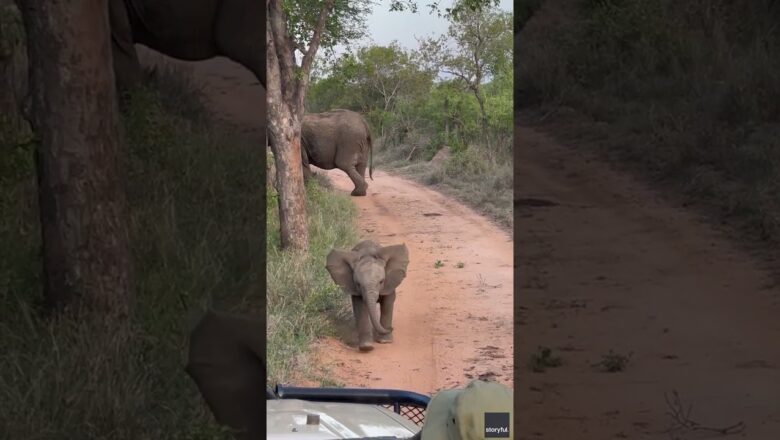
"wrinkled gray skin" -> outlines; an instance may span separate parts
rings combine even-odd
[[[305,178],[310,178],[312,174],[310,165],[327,170],[338,168],[348,174],[355,186],[350,195],[357,196],[365,196],[368,185],[365,179],[365,172],[370,159],[370,165],[369,174],[372,180],[373,165],[372,160],[372,141],[369,126],[363,117],[358,113],[349,110],[337,109],[326,112],[305,114],[302,123],[302,159]]]
[[[265,367],[264,327],[261,321],[253,317],[221,313],[210,311],[199,322],[190,333],[189,353],[186,371],[196,384],[208,406],[219,423],[235,430],[237,440],[252,440],[261,438],[264,433],[264,424],[260,414],[265,405],[266,372]]]
[[[392,325],[393,307],[396,295],[396,289],[404,279],[409,261],[408,249],[405,244],[386,246],[384,247],[373,241],[367,240],[359,243],[351,250],[343,250],[333,249],[327,256],[326,267],[335,283],[339,285],[351,298],[358,331],[358,346],[361,352],[373,350],[372,339],[372,326],[377,335],[376,341],[380,343],[392,342]],[[377,302],[381,310],[377,311]]]
[[[173,58],[188,61],[200,61],[219,56],[224,56],[246,67],[255,75],[262,86],[266,88],[265,56],[265,3],[255,0],[109,0],[109,10],[114,68],[119,89],[128,89],[142,80],[142,70],[133,43],[139,43]]]

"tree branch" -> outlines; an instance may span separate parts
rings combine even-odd
[[[729,426],[719,427],[713,427],[705,426],[691,419],[692,406],[685,407],[677,391],[673,390],[671,399],[666,392],[664,396],[668,410],[667,413],[675,425],[669,431],[680,428],[690,431],[708,431],[717,433],[723,435],[729,435],[741,433],[745,431],[747,426],[742,420]]]
[[[267,49],[267,98],[270,112],[278,112],[278,106],[282,104],[281,75],[279,62],[274,44],[268,44]],[[280,127],[277,126],[275,118],[268,117],[268,139],[275,154],[275,148],[279,145],[276,134],[280,133]],[[270,27],[267,27],[266,32],[267,40],[272,43],[273,39]]]
[[[465,74],[455,71],[443,69],[442,68],[440,72],[450,74],[460,78],[463,80],[471,87],[472,82],[471,78],[466,76]]]
[[[393,100],[397,100],[396,97],[396,95],[401,84],[401,82],[402,81],[398,80],[395,85],[392,92],[391,91],[390,98]]]
[[[319,47],[324,29],[328,16],[332,10],[334,5],[334,0],[325,0],[321,10],[307,51],[303,54],[303,58],[301,66],[301,75],[296,92],[296,101],[299,108],[303,108],[303,103],[306,89],[308,85],[309,78],[309,74],[313,65],[314,57]]]
[[[293,86],[296,77],[295,72],[296,68],[292,43],[287,30],[286,22],[286,18],[282,9],[281,0],[268,0],[268,20],[269,38],[268,45],[273,45],[275,52],[276,63],[279,67],[280,88],[283,99],[288,102],[292,99],[295,88]]]
[[[305,54],[307,53],[307,49],[306,48],[302,43],[295,41],[293,41],[294,45],[297,50],[301,52],[301,54]]]

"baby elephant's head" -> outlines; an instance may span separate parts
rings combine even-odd
[[[381,326],[376,305],[380,295],[392,294],[405,277],[409,259],[407,247],[403,244],[383,247],[372,241],[364,241],[355,246],[352,250],[345,250],[333,249],[327,257],[326,267],[335,283],[339,285],[345,292],[351,295],[361,296],[368,307],[370,319],[377,333],[382,334],[388,334],[393,329],[386,329]]]

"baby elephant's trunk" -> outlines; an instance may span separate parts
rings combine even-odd
[[[366,304],[371,322],[376,332],[382,335],[386,335],[391,333],[391,329],[386,329],[381,325],[380,321],[379,306],[377,303],[379,296],[378,292],[368,292],[364,297],[364,301]]]

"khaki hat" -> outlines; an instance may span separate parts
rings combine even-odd
[[[472,381],[463,389],[453,389],[440,391],[432,398],[427,407],[424,425],[421,431],[421,440],[485,440],[485,413],[509,413],[509,421],[510,425],[513,419],[513,397],[512,390],[505,386],[495,382],[488,382],[476,379]],[[513,431],[510,426],[509,432],[507,437],[491,437],[491,439],[513,439]]]

